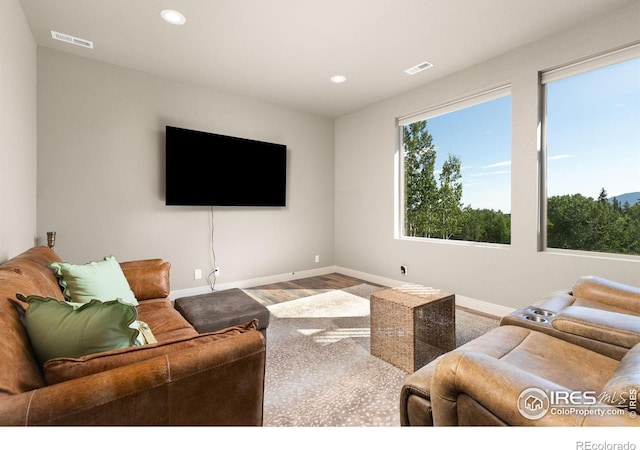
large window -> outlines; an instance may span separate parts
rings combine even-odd
[[[402,173],[402,228],[404,237],[429,238],[509,244],[510,240],[511,108],[510,90],[507,86],[399,119],[402,141],[403,160]]]
[[[637,48],[616,53],[542,74],[545,112],[543,119],[544,137],[546,188],[542,230],[546,232],[546,248],[640,255],[640,61]]]

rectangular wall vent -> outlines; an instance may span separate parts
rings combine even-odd
[[[57,32],[52,30],[51,35],[53,39],[58,40],[87,48],[93,49],[93,42],[83,39],[72,36],[62,33]]]
[[[420,72],[429,68],[433,67],[433,64],[428,61],[424,61],[424,62],[405,70],[406,73],[412,75]]]

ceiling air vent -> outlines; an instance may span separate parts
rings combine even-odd
[[[432,67],[434,65],[428,61],[426,61],[417,65],[405,70],[406,73],[411,75],[415,74]]]
[[[93,49],[93,42],[83,39],[61,33],[52,30],[51,35],[53,39],[58,40],[87,48]]]

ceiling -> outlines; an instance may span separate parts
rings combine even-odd
[[[329,117],[337,117],[393,96],[626,5],[636,0],[45,0],[21,0],[26,17],[38,45],[166,77],[243,95]],[[95,48],[89,49],[51,39],[51,30],[92,41]],[[180,26],[167,24],[160,18],[160,11],[166,8],[177,9],[187,18],[186,24]],[[427,60],[435,66],[416,75],[407,75],[404,70]],[[328,80],[336,74],[344,75],[348,80],[340,85]]]

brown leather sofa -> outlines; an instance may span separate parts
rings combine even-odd
[[[438,358],[409,376],[402,387],[400,403],[400,418],[402,426],[415,425],[448,426],[452,425],[581,426],[639,426],[637,397],[640,386],[640,332],[633,312],[640,311],[640,291],[635,288],[610,282],[596,277],[586,277],[579,280],[572,292],[556,293],[538,304],[524,309],[508,319],[503,319],[500,327]],[[521,316],[537,311],[547,322],[529,320]]]
[[[21,308],[16,306],[16,294],[36,295],[64,300],[57,278],[48,265],[52,261],[61,261],[58,255],[47,247],[34,247],[0,265],[0,412],[0,425],[262,425],[265,355],[265,341],[255,322],[211,333],[199,334],[173,307],[169,299],[169,263],[159,259],[125,262],[120,264],[138,303],[138,319],[148,324],[158,343],[137,346],[74,358],[57,358],[47,361],[42,365],[38,363],[23,322]]]

